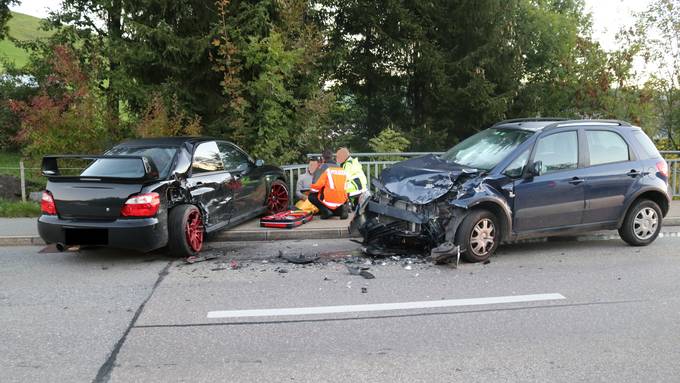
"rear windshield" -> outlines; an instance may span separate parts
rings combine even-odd
[[[466,139],[444,153],[441,158],[447,161],[461,165],[487,171],[493,168],[516,148],[527,139],[534,134],[534,132],[514,129],[501,129],[491,128],[482,131]]]
[[[661,157],[661,156],[652,140],[642,131],[635,131],[634,135],[636,139],[639,143],[643,150],[645,154],[645,158],[657,158]]]
[[[132,178],[141,178],[145,175],[143,164],[139,159],[98,159],[82,172],[81,176]],[[153,161],[159,172],[159,178],[166,178],[176,152],[178,148],[172,147],[115,147],[105,153],[107,155],[126,155],[143,156],[148,158]]]

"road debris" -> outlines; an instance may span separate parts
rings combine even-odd
[[[204,256],[192,256],[185,258],[185,263],[190,264],[199,263],[197,262],[202,262],[218,258],[218,256],[216,255],[206,255]]]
[[[347,264],[345,265],[348,271],[351,275],[357,275],[361,276],[365,279],[374,279],[375,277],[373,274],[368,271],[369,267],[364,266],[358,267]]]
[[[278,268],[278,273],[288,273],[288,270],[284,268],[280,268],[279,270]]]
[[[368,292],[366,287],[362,287],[361,289],[361,293],[366,293]]]
[[[232,270],[236,270],[240,268],[240,266],[236,260],[232,259],[230,262],[230,267]]]
[[[483,264],[486,265],[491,263],[492,262],[488,259],[484,261]]]
[[[282,258],[283,258],[289,262],[295,264],[308,264],[316,261],[319,259],[319,255],[320,254],[317,253],[309,255],[304,254],[292,255],[283,255]]]

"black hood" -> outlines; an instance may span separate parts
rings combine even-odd
[[[476,169],[466,168],[456,164],[447,162],[434,155],[422,156],[397,163],[383,170],[380,177],[381,182],[388,192],[400,199],[406,200],[415,204],[426,204],[439,198],[451,190],[458,178],[463,174],[478,173]]]

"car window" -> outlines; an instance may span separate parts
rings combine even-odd
[[[529,157],[530,152],[529,149],[526,149],[510,163],[503,173],[509,177],[516,178],[521,177],[523,173]]]
[[[233,170],[239,171],[246,170],[249,164],[249,160],[247,156],[233,145],[226,142],[219,142],[217,143],[224,166],[226,170],[234,171]]]
[[[638,130],[639,131],[635,131],[634,135],[636,139],[640,144],[646,155],[646,158],[657,158],[661,157],[661,156],[652,140],[642,131]]]
[[[143,164],[141,161],[134,159],[99,159],[94,162],[80,174],[83,176],[115,177],[128,178],[138,178],[144,176],[145,172]],[[155,165],[159,173],[159,178],[165,178],[168,173],[174,157],[177,151],[176,147],[138,147],[118,146],[111,149],[104,154],[109,155],[120,155],[141,156],[149,158]]]
[[[576,131],[569,131],[549,135],[539,139],[536,145],[536,152],[534,156],[534,162],[542,161],[541,175],[557,171],[577,168],[578,164],[578,140]]]
[[[615,132],[599,130],[586,130],[587,143],[590,160],[590,165],[594,165],[625,161],[629,160],[629,149],[627,144],[621,136]]]
[[[213,140],[209,142],[202,143],[195,149],[192,167],[192,172],[195,174],[224,170],[224,168],[217,145]]]
[[[444,153],[441,158],[449,162],[486,171],[490,170],[511,153],[521,144],[527,139],[532,136],[534,132],[524,130],[512,129],[505,129],[489,128],[478,133],[466,139]]]

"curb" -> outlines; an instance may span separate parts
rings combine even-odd
[[[346,239],[351,237],[347,228],[340,228],[311,229],[303,230],[282,229],[272,230],[236,230],[222,232],[209,237],[208,242],[214,247],[222,243],[235,242],[293,240],[326,239]],[[618,233],[609,231],[577,236],[559,236],[547,238],[541,238],[518,241],[510,241],[504,243],[536,243],[557,240],[574,239],[578,241],[605,240],[619,239]],[[41,246],[46,244],[39,236],[0,236],[0,247],[7,246]],[[675,218],[666,219],[659,237],[680,237],[680,218]]]

